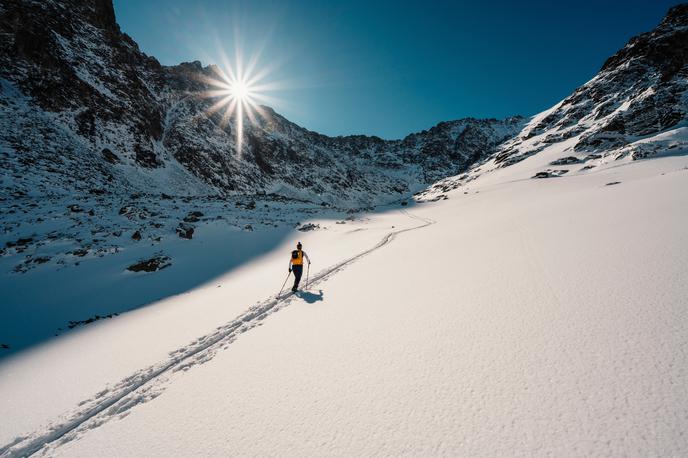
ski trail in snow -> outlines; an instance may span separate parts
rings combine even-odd
[[[207,335],[198,338],[189,344],[169,353],[169,359],[139,371],[98,393],[91,399],[81,402],[75,410],[67,414],[42,430],[26,436],[18,437],[0,448],[0,457],[25,457],[40,452],[48,452],[52,449],[77,438],[83,433],[96,428],[114,417],[123,418],[135,406],[153,399],[162,393],[169,376],[179,371],[185,371],[197,364],[201,364],[212,359],[218,351],[226,348],[241,334],[261,324],[263,319],[289,305],[295,296],[292,292],[281,297],[274,296],[250,307],[246,312]],[[380,242],[370,248],[319,272],[310,279],[309,286],[314,286],[332,276],[354,262],[390,243],[398,234],[423,228],[435,223],[432,219],[423,218],[401,210],[403,214],[422,223],[417,226],[393,231],[385,235]]]

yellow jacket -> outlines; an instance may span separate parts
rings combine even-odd
[[[296,266],[297,265],[303,265],[303,263],[304,257],[309,264],[310,264],[310,260],[307,254],[302,250],[295,250],[291,253],[297,252],[297,257],[295,258],[292,256],[289,261],[289,263],[290,269],[292,265]]]

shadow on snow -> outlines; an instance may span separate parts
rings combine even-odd
[[[86,259],[78,265],[58,270],[38,270],[24,275],[0,276],[0,283],[7,283],[8,288],[3,287],[3,305],[0,309],[0,344],[9,344],[10,349],[0,349],[0,361],[68,332],[70,319],[80,323],[87,323],[143,307],[166,298],[192,290],[234,270],[274,250],[295,233],[291,225],[249,232],[228,232],[226,228],[210,227],[199,230],[193,240],[172,239],[166,246],[140,247],[102,258]],[[172,266],[152,273],[135,273],[123,271],[123,267],[143,258],[153,255],[162,249],[172,257]],[[324,300],[322,293],[299,292],[298,296],[309,304]],[[407,206],[388,205],[377,208],[372,214],[410,208],[416,205],[412,199]],[[344,218],[345,214],[330,214],[312,216]]]
[[[321,288],[318,294],[315,294],[309,291],[296,291],[295,295],[306,302],[310,304],[324,300],[323,292]]]

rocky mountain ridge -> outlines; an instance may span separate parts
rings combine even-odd
[[[578,152],[596,153],[603,152],[618,159],[630,155],[636,159],[654,154],[651,149],[635,141],[684,125],[688,117],[688,101],[685,94],[688,89],[688,3],[671,8],[664,19],[653,31],[631,38],[624,47],[606,61],[597,75],[557,105],[534,119],[519,136],[504,146],[495,158],[497,163],[512,163],[523,158],[534,150],[520,152],[520,146],[537,136],[541,145],[551,144],[572,138],[577,139],[571,150]]]
[[[584,173],[605,162],[642,159],[665,154],[686,154],[688,150],[688,4],[680,4],[670,9],[665,17],[654,30],[631,38],[627,44],[604,63],[598,74],[559,103],[529,120],[519,134],[499,145],[491,156],[477,162],[465,173],[442,180],[422,195],[429,198],[468,183],[480,175],[493,170],[510,166],[550,149],[561,151],[561,156],[550,163],[554,167],[568,166],[554,170],[543,170],[534,177],[556,177],[573,171]]]
[[[111,1],[50,0],[46,1],[23,0],[1,7],[0,34],[6,38],[0,48],[1,80],[0,108],[3,113],[0,160],[4,169],[13,171],[13,180],[4,179],[4,192],[44,195],[55,193],[77,193],[97,189],[113,192],[189,195],[227,195],[233,193],[271,193],[318,202],[347,205],[370,205],[399,198],[446,176],[456,174],[495,150],[497,145],[520,131],[525,118],[515,117],[501,121],[468,119],[441,123],[431,129],[392,141],[364,136],[328,137],[297,126],[265,106],[257,126],[246,122],[242,154],[236,155],[235,123],[221,124],[221,113],[207,114],[214,101],[201,96],[209,88],[203,80],[213,74],[212,69],[195,62],[166,67],[141,52],[135,42],[118,28]]]

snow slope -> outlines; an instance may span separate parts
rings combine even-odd
[[[242,287],[220,293],[210,285],[161,304],[110,320],[59,342],[3,362],[0,375],[1,411],[11,413],[0,434],[5,456],[36,450],[39,456],[376,455],[574,455],[680,456],[687,453],[688,401],[685,300],[688,286],[682,279],[688,269],[688,158],[677,156],[599,166],[595,171],[541,180],[528,177],[562,151],[546,151],[501,171],[498,181],[487,174],[447,194],[448,200],[418,205],[404,213],[392,211],[338,232],[314,231],[304,243],[321,272],[329,272],[300,297],[272,300],[282,278],[288,245],[279,248],[244,271],[230,274]],[[247,280],[257,268],[275,281]],[[38,372],[61,375],[60,383],[34,376]],[[216,311],[207,321],[194,307]],[[184,325],[194,329],[182,336],[175,335]],[[250,295],[256,304],[250,310],[243,308]],[[337,264],[369,250],[340,268]],[[389,239],[388,233],[414,227]]]

